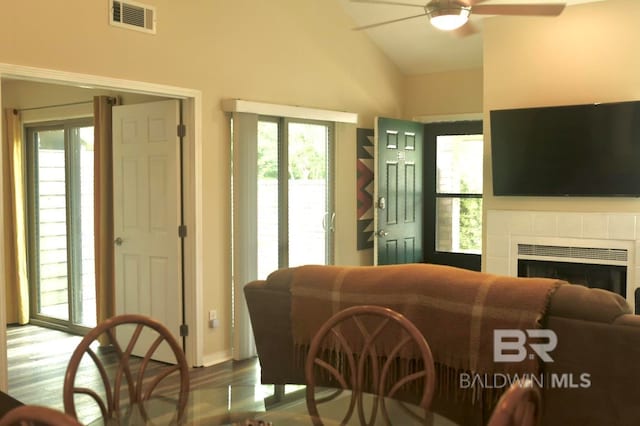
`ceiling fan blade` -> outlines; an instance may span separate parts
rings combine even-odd
[[[394,5],[399,6],[405,6],[416,7],[425,8],[424,4],[402,3],[392,1],[376,0],[351,0],[351,2],[363,3],[378,4]]]
[[[464,3],[469,6],[473,6],[477,4],[483,3],[489,0],[458,0],[463,3]]]
[[[535,16],[557,16],[561,14],[566,5],[561,3],[550,3],[546,4],[516,4],[484,5],[472,6],[472,14],[495,15],[512,15]]]
[[[407,17],[376,23],[367,25],[354,28],[352,29],[357,31],[376,27],[384,25],[403,21],[416,18],[419,17],[426,16],[427,14],[428,13],[423,13],[421,14]]]
[[[479,32],[479,31],[476,25],[474,25],[471,21],[467,21],[463,26],[457,29],[451,31],[452,34],[457,37],[466,37],[474,34]]]

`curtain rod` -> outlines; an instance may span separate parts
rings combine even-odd
[[[69,103],[53,105],[34,107],[19,109],[15,109],[13,110],[19,112],[26,111],[37,110],[51,108],[62,107],[78,105],[93,103],[92,99],[89,101],[82,101]]]

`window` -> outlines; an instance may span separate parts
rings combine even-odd
[[[71,330],[78,327],[95,327],[95,297],[93,223],[93,119],[27,125],[27,158],[29,229],[29,258],[31,314],[33,319]]]
[[[436,250],[444,252],[480,254],[482,241],[482,164],[483,142],[482,135],[441,135],[436,137],[436,186],[435,190],[436,204]]]
[[[440,263],[480,270],[480,259],[482,243],[482,199],[483,177],[483,139],[481,122],[428,123],[425,127],[426,169],[425,186],[426,261],[436,263]]]

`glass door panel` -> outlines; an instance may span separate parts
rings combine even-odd
[[[31,233],[30,240],[32,315],[35,322],[70,330],[79,327],[93,327],[96,323],[96,302],[94,260],[94,217],[93,166],[94,146],[93,125],[83,125],[77,122],[37,126],[28,128],[29,150],[30,201]]]
[[[279,125],[278,121],[258,121],[258,192],[257,224],[258,246],[258,279],[264,279],[273,271],[279,268],[279,215],[278,174],[278,151]]]
[[[332,228],[333,216],[328,205],[328,175],[329,129],[327,125],[293,122],[289,122],[287,128],[288,156],[288,209],[289,227],[288,231],[289,247],[289,266],[296,266],[306,264],[330,264],[327,237]]]
[[[329,123],[303,122],[273,117],[260,117],[258,121],[257,150],[257,230],[258,278],[265,279],[269,273],[279,268],[310,264],[330,264],[332,260],[333,207],[330,192],[332,187],[331,158],[332,128]]]
[[[75,196],[73,205],[74,213],[72,217],[75,225],[72,234],[75,241],[74,250],[75,279],[73,280],[72,295],[72,304],[73,323],[89,327],[95,326],[96,320],[95,264],[94,225],[94,130],[93,126],[75,128],[71,133],[71,145],[74,153],[78,153],[78,167],[73,168],[79,172],[74,189]]]
[[[37,175],[35,193],[36,220],[37,270],[37,313],[43,315],[68,321],[68,273],[66,193],[64,129],[36,132],[36,159]]]

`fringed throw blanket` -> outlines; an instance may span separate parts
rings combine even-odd
[[[459,395],[469,395],[460,391],[459,372],[465,372],[483,375],[498,373],[516,375],[539,373],[538,360],[528,358],[518,363],[494,363],[494,329],[513,329],[522,330],[540,328],[550,296],[563,281],[540,278],[517,278],[487,274],[447,266],[423,264],[409,264],[371,267],[304,266],[293,269],[291,279],[292,309],[291,313],[294,344],[299,354],[305,353],[312,338],[321,325],[333,314],[350,306],[367,304],[385,306],[402,313],[422,331],[432,351],[439,375],[437,388]],[[475,388],[472,399],[479,399],[484,395]]]

